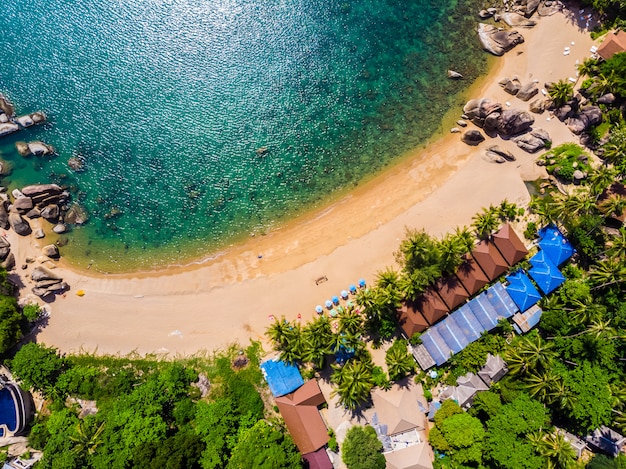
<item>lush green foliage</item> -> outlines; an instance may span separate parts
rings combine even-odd
[[[406,341],[402,340],[396,340],[391,347],[387,350],[385,359],[388,369],[390,379],[393,381],[399,380],[403,378],[408,374],[414,372],[415,368],[415,362],[412,356],[409,354]]]
[[[477,466],[481,463],[483,456],[483,441],[485,437],[485,431],[480,420],[466,413],[462,412],[448,416],[444,419],[440,419],[439,423],[429,432],[429,440],[434,449],[445,454],[450,460],[454,468],[463,465]]]
[[[554,174],[567,183],[572,181],[575,170],[579,170],[587,174],[591,169],[588,160],[588,156],[580,146],[574,143],[566,143],[553,148],[541,156],[541,160],[550,174]]]
[[[300,456],[291,440],[280,425],[268,423],[264,418],[264,404],[258,392],[262,379],[258,364],[259,347],[257,343],[247,348],[245,355],[250,361],[246,367],[234,369],[231,363],[240,355],[232,350],[208,360],[202,359],[168,362],[147,358],[143,359],[82,356],[60,357],[55,350],[36,344],[28,344],[19,351],[11,363],[13,371],[26,384],[45,391],[52,399],[48,407],[49,413],[40,414],[31,431],[30,445],[45,451],[38,468],[187,468],[191,469],[264,467],[291,468],[301,467]],[[97,413],[80,418],[76,405],[65,406],[67,395],[78,398],[95,400]],[[204,373],[211,383],[209,398],[199,399],[199,390],[190,385],[198,380],[199,372]]]
[[[348,431],[344,442],[342,446],[342,460],[349,469],[384,469],[386,465],[385,459],[381,452],[383,444],[379,441],[375,431],[372,427],[353,426]]]

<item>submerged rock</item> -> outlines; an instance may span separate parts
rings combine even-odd
[[[86,209],[81,205],[75,202],[68,210],[65,215],[64,218],[65,223],[73,225],[82,225],[87,222],[89,217]]]
[[[453,70],[447,70],[447,74],[448,78],[455,79],[463,79],[463,75]]]
[[[18,125],[11,122],[6,122],[8,123],[1,123],[0,126],[0,137],[13,133],[19,130],[19,126]]]

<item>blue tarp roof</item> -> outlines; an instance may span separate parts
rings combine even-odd
[[[515,303],[508,294],[502,284],[498,283],[460,308],[440,322],[429,329],[421,335],[422,343],[435,362],[438,366],[446,362],[452,354],[458,353],[470,343],[478,339],[484,331],[493,329],[497,324],[499,319],[510,317],[519,310]]]
[[[570,258],[575,252],[575,250],[571,244],[559,230],[553,225],[549,225],[539,230],[540,241],[538,243],[539,247],[544,251],[547,256],[556,266],[560,266],[564,262]]]
[[[264,361],[260,366],[267,382],[274,397],[278,397],[290,393],[294,391],[304,384],[303,379],[296,365],[287,363],[277,359]]]
[[[505,278],[509,284],[505,288],[507,292],[519,308],[522,313],[538,302],[541,298],[541,296],[526,274],[519,270]]]
[[[554,263],[549,259],[545,251],[540,251],[530,259],[532,267],[528,272],[531,277],[537,284],[543,293],[547,295],[553,291],[565,281],[565,278]]]

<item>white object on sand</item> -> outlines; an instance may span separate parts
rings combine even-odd
[[[506,103],[505,101],[505,105],[507,106],[511,106],[511,103],[507,101]]]
[[[568,80],[569,81],[572,83],[575,83],[576,81],[577,80],[573,77],[569,77]]]
[[[570,51],[569,50],[565,50],[563,53],[564,56],[568,56],[570,53]]]
[[[547,96],[548,93],[547,92],[545,89],[541,89],[541,91],[542,95]]]
[[[571,45],[574,46],[575,44],[574,40],[573,42],[572,40]]]

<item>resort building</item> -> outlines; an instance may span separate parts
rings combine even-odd
[[[591,448],[602,452],[614,457],[618,456],[624,449],[626,442],[626,438],[615,431],[605,426],[602,426],[585,437],[585,440]]]
[[[607,60],[617,53],[626,51],[626,32],[620,30],[618,31],[609,33],[597,50],[596,54],[603,59]]]
[[[33,407],[31,395],[21,389],[17,384],[8,381],[5,376],[0,376],[0,438],[6,438],[22,434],[33,416]]]
[[[485,365],[478,371],[478,375],[487,386],[490,386],[500,380],[508,371],[506,364],[502,358],[498,355],[488,354]]]
[[[460,407],[469,408],[473,402],[475,396],[478,392],[488,390],[489,386],[484,383],[475,373],[468,373],[465,375],[457,378],[457,386],[449,386],[441,392],[439,396],[440,400],[452,399],[458,403]]]
[[[319,411],[319,407],[326,403],[325,399],[315,378],[305,383],[296,365],[286,363],[276,358],[261,362],[261,369],[273,395],[277,406],[288,430],[292,438],[310,469],[332,469],[333,466],[327,453],[325,447],[329,440],[327,427]]]
[[[400,384],[394,384],[392,388],[387,391],[377,388],[372,392],[372,399],[375,412],[371,419],[371,423],[383,445],[383,453],[387,462],[387,469],[432,469],[433,454],[426,437],[427,422],[425,410],[426,399],[424,397],[421,385],[406,380]]]

